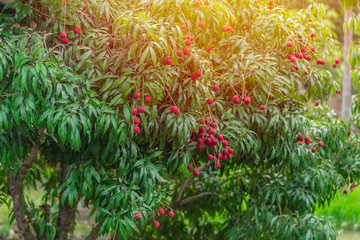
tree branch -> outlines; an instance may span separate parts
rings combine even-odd
[[[85,240],[94,240],[98,239],[99,232],[102,225],[103,225],[103,221],[101,219],[92,230],[88,236],[87,236]]]
[[[180,203],[182,196],[188,184],[191,180],[193,177],[192,173],[191,175],[187,177],[187,178],[181,186],[179,191],[172,205],[173,206],[175,207],[176,206]],[[198,170],[200,171],[211,164],[214,161],[209,161],[209,162],[199,167]]]
[[[23,181],[26,174],[37,157],[41,146],[37,143],[33,143],[29,156],[25,159],[24,163],[18,172],[19,173],[15,176],[10,168],[9,174],[7,178],[9,187],[10,194],[13,202],[14,214],[17,223],[18,229],[21,234],[25,240],[35,240],[36,238],[32,232],[28,221],[25,214],[28,210],[24,209],[23,188]],[[43,134],[44,134],[44,130],[38,130],[38,141]]]
[[[218,194],[210,192],[203,192],[197,195],[195,195],[191,197],[189,197],[180,201],[179,204],[179,205],[183,205],[189,202],[194,201],[201,198],[206,196],[213,195],[217,196]]]

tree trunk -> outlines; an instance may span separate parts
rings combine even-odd
[[[92,230],[85,240],[94,240],[98,239],[99,232],[101,227],[103,223],[103,222],[101,219]]]
[[[350,26],[348,31],[347,32],[345,28],[344,37],[344,59],[345,65],[343,79],[342,103],[342,117],[344,121],[347,121],[351,116],[351,101],[352,95],[351,90],[352,86],[350,73],[349,54],[349,49],[353,39],[353,28],[354,27]],[[344,8],[344,17],[346,22],[348,22],[352,16],[353,10],[352,6],[349,6]]]
[[[68,235],[70,228],[74,221],[76,210],[77,205],[78,201],[73,200],[73,206],[71,207],[68,201],[65,201],[64,205],[61,204],[60,200],[64,191],[62,191],[59,197],[59,208],[57,226],[59,230],[56,235],[55,240],[66,240],[68,239]],[[61,164],[61,178],[60,185],[64,183],[66,179],[67,169],[67,165]],[[80,197],[78,193],[78,200],[79,198]]]

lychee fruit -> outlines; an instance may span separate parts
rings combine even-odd
[[[136,98],[140,98],[140,94],[141,96],[140,92],[135,92],[134,97]]]
[[[311,150],[312,153],[315,153],[317,150],[314,146]]]
[[[244,101],[245,101],[246,104],[251,104],[251,98],[249,97],[245,97]]]
[[[138,112],[140,113],[144,113],[146,110],[145,106],[141,106],[139,107],[138,108]]]
[[[183,51],[182,50],[178,50],[177,53],[178,56],[181,57],[183,56]]]
[[[62,42],[64,43],[62,44],[68,44],[69,43],[69,39],[68,38],[64,38]]]
[[[264,105],[260,105],[259,109],[260,108],[262,111],[263,109],[264,111],[265,107]]]
[[[205,22],[200,22],[199,25],[202,29],[203,28],[205,27]]]
[[[239,98],[236,94],[233,98],[233,102],[236,103],[239,101]]]
[[[186,46],[190,46],[192,43],[192,41],[188,39],[185,41]]]
[[[211,105],[213,102],[213,100],[211,99],[207,99],[207,104]]]
[[[199,170],[195,168],[193,171],[193,175],[194,177],[198,177],[199,175]]]
[[[215,92],[219,90],[219,86],[215,85],[214,84],[213,89]]]
[[[64,39],[65,37],[66,39],[67,35],[65,32],[61,32],[63,33],[60,33],[60,37]]]
[[[134,134],[135,133],[140,133],[140,128],[137,126],[133,127]]]
[[[187,55],[191,54],[190,53],[190,50],[187,48],[184,49],[184,54]]]
[[[293,45],[293,43],[292,42],[288,42],[285,44],[289,47],[292,47]]]
[[[325,144],[321,141],[318,142],[319,147],[323,147],[324,145]]]
[[[160,209],[159,211],[161,216],[165,214],[165,210],[164,209]]]
[[[137,110],[138,109],[135,108],[131,109],[131,114],[135,116],[136,114],[137,116]]]
[[[78,29],[80,28],[75,27],[73,30],[74,35],[75,34],[78,34],[80,30]]]
[[[174,215],[174,212],[173,211],[169,211],[168,214],[168,215],[171,219]]]
[[[171,106],[170,111],[174,113],[176,112],[177,108],[176,106]]]
[[[192,164],[188,164],[187,167],[188,170],[191,170],[192,168]]]
[[[151,97],[150,96],[146,96],[145,98],[145,102],[148,103],[152,102],[151,101]]]
[[[173,63],[172,59],[168,58],[167,60],[166,58],[166,64],[168,65],[172,65],[172,61]]]
[[[139,214],[141,213],[136,212],[138,213],[135,213],[134,217],[135,219],[139,219],[141,215]]]
[[[157,228],[160,226],[160,223],[157,221],[155,221],[153,225],[156,229]]]

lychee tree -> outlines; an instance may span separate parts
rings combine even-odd
[[[320,103],[331,93],[341,93],[330,73],[323,68],[325,56],[335,47],[330,32],[320,22],[325,13],[322,5],[314,4],[296,14],[291,14],[275,1],[240,0],[232,1],[155,0],[151,1],[69,1],[31,0],[26,3],[16,0],[17,15],[3,17],[0,35],[0,119],[1,187],[3,191],[0,200],[11,208],[11,215],[24,239],[67,239],[74,226],[77,205],[82,198],[86,206],[92,208],[96,223],[87,239],[95,239],[100,235],[108,234],[119,239],[165,239],[169,238],[182,239],[335,239],[336,233],[329,220],[313,214],[315,207],[329,202],[340,188],[346,188],[359,179],[358,137],[348,134],[348,127]],[[38,204],[28,197],[28,191],[35,188],[43,190],[42,204]],[[308,113],[310,107],[307,103],[319,101],[315,109]]]

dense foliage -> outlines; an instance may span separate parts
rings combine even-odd
[[[2,202],[10,205],[10,194],[14,206],[13,214],[24,239],[55,239],[65,239],[73,224],[77,204],[82,197],[96,215],[95,235],[117,234],[119,238],[152,239],[335,239],[336,234],[329,220],[313,215],[314,207],[329,202],[340,188],[346,188],[359,178],[359,143],[356,135],[348,135],[349,128],[325,107],[317,106],[312,114],[306,113],[313,105],[307,102],[323,101],[339,88],[330,73],[317,63],[335,48],[330,32],[320,22],[325,12],[322,5],[314,4],[294,15],[272,1],[245,0],[229,1],[158,0],[146,1],[34,1],[24,4],[17,0],[17,15],[5,17],[1,24],[0,63],[0,142]],[[23,188],[44,188],[43,204],[39,206],[23,196]],[[225,155],[224,150],[231,151],[222,140],[207,145],[195,140],[222,134],[235,153]],[[174,218],[156,216],[155,209],[175,210]],[[194,177],[187,167],[190,163],[201,172],[199,177]],[[304,53],[305,57],[290,59],[295,52]],[[159,229],[152,227],[151,221],[160,221]],[[141,124],[134,121],[134,107]],[[66,32],[69,43],[58,35]],[[135,213],[140,213],[140,220],[134,218]],[[311,137],[303,143],[301,137]],[[17,27],[14,22],[27,26]],[[77,27],[80,33],[71,32]],[[208,155],[215,157],[208,161]]]

